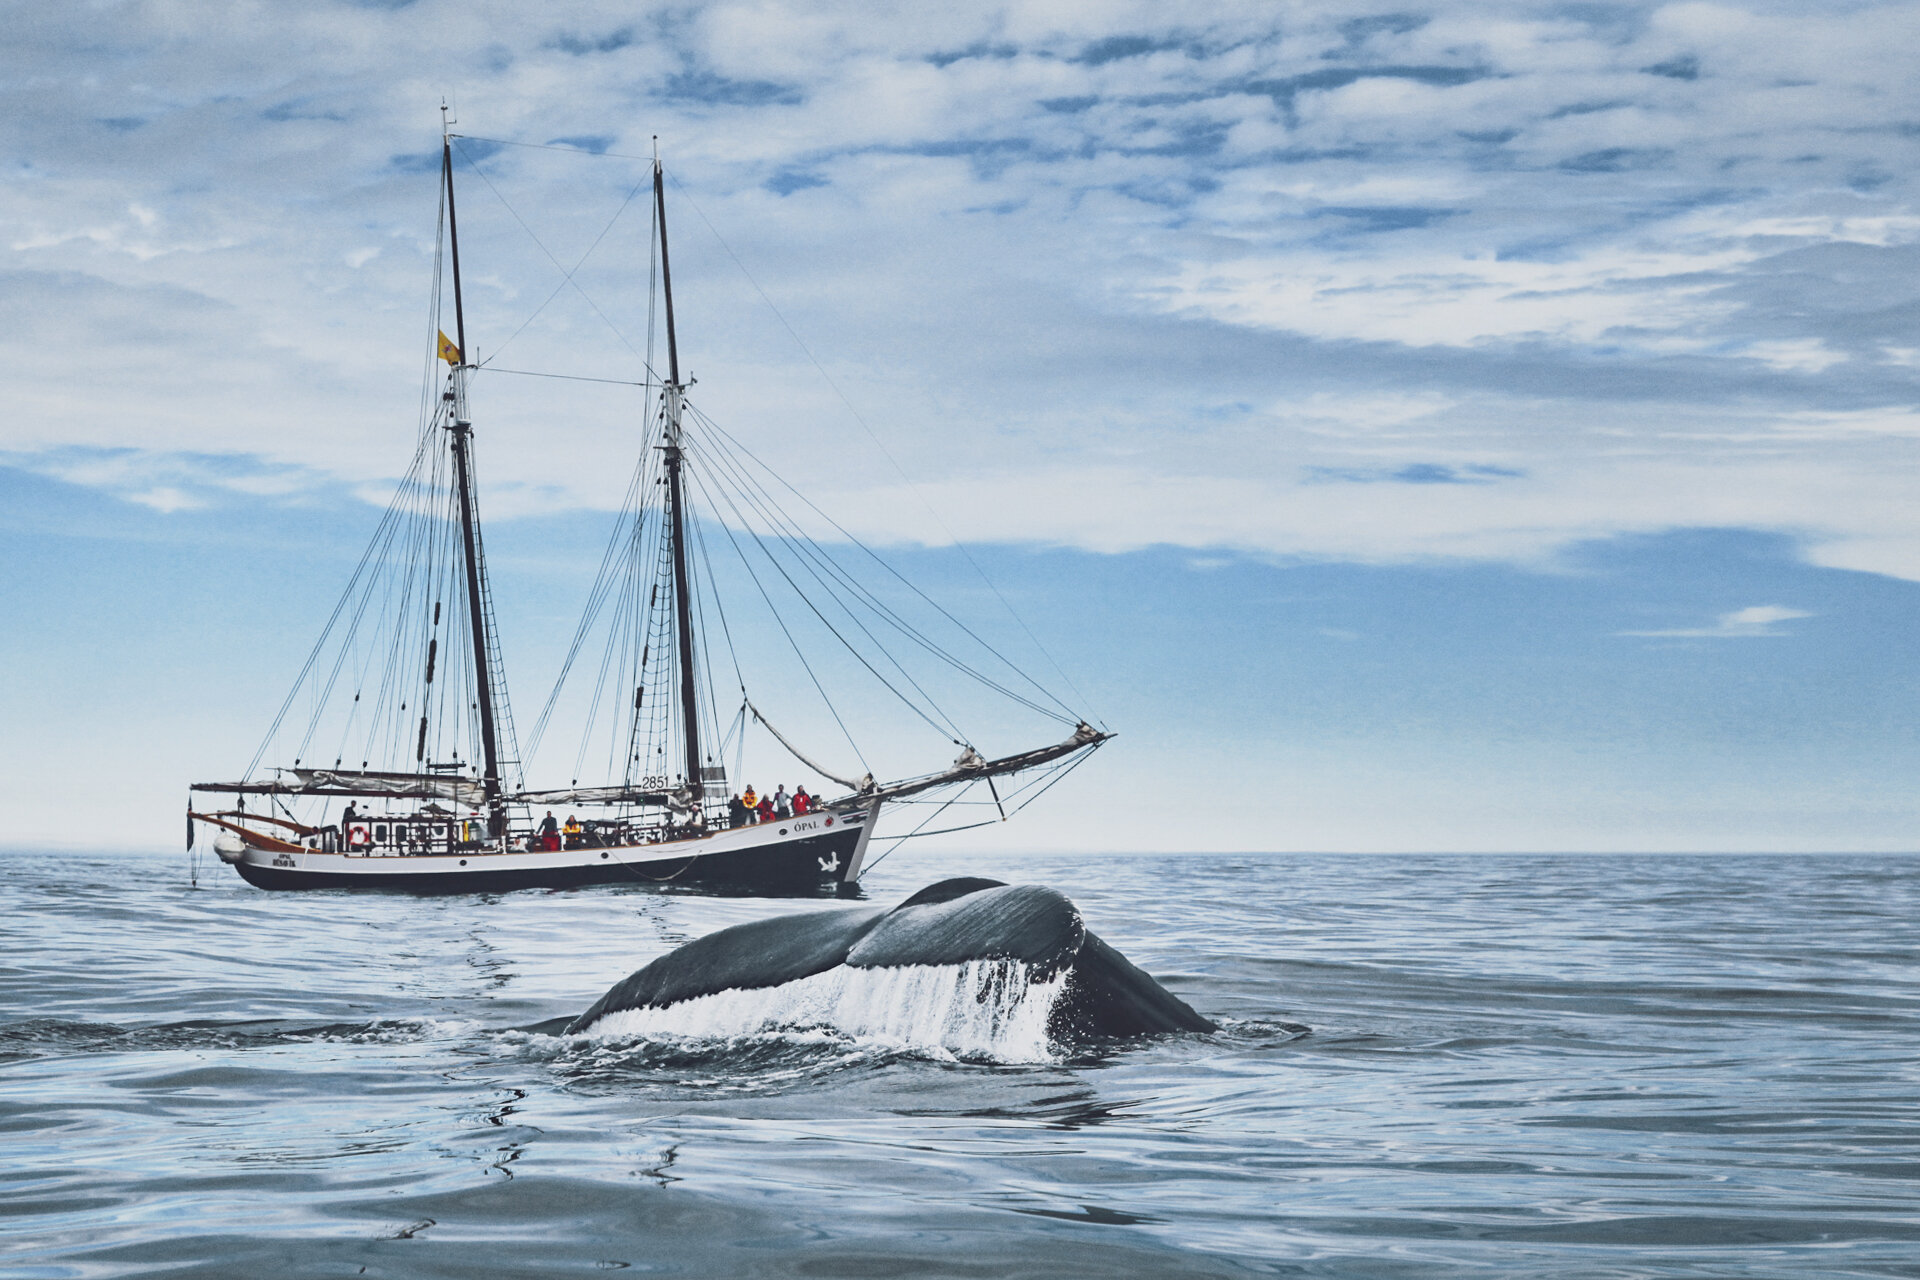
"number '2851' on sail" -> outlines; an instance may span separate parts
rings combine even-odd
[[[1003,819],[1033,800],[1109,738],[849,533],[690,401],[682,375],[673,305],[663,169],[652,162],[649,329],[640,456],[567,658],[529,744],[536,750],[577,659],[604,633],[582,739],[566,786],[528,787],[511,712],[479,517],[470,383],[489,368],[469,358],[454,190],[456,135],[443,132],[428,385],[414,460],[259,750],[239,781],[194,783],[188,821],[216,827],[215,848],[248,882],[266,889],[369,888],[454,892],[631,881],[790,891],[857,884],[883,810],[905,810],[904,836]],[[909,721],[959,749],[951,765],[880,782],[873,771],[822,764],[829,733],[861,751],[798,637],[808,627]],[[736,641],[750,610],[730,607],[713,567],[715,550],[735,553],[733,575],[816,688],[826,714],[776,730],[758,705]],[[1061,725],[1065,738],[996,755],[979,750],[915,671],[914,661],[985,694]],[[748,734],[776,745],[813,784],[756,796],[738,774]],[[921,619],[942,620],[971,647],[950,645]],[[657,318],[664,318],[665,371],[651,360]],[[715,695],[720,671],[735,678],[739,694]],[[808,527],[839,534],[821,542]],[[797,500],[810,522],[788,513]]]

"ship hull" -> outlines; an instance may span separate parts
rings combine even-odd
[[[845,815],[819,815],[716,832],[707,836],[644,846],[570,849],[538,852],[488,851],[381,856],[356,853],[247,849],[233,865],[249,884],[268,890],[338,889],[426,894],[455,894],[611,884],[718,889],[722,891],[803,893],[857,884],[874,813]]]

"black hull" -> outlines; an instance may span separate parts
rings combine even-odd
[[[846,868],[863,831],[858,826],[775,845],[626,864],[618,859],[625,850],[608,850],[609,857],[593,864],[491,870],[481,867],[456,870],[385,873],[335,873],[271,867],[243,861],[234,867],[246,882],[265,890],[345,890],[426,894],[460,894],[498,892],[532,888],[561,889],[603,884],[628,884],[661,888],[693,887],[720,891],[808,894],[842,889],[838,873],[822,870],[823,860],[836,868]]]

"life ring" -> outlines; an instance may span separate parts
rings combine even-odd
[[[361,823],[350,824],[347,830],[347,845],[349,849],[360,849],[369,847],[372,843],[372,837],[369,825]]]

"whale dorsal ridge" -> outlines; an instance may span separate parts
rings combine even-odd
[[[1041,886],[1009,886],[988,881],[952,880],[931,887],[885,915],[851,949],[846,962],[857,969],[915,965],[951,965],[986,959],[1015,960],[1029,965],[1036,980],[1048,977],[1073,960],[1086,933],[1077,907],[1063,894]],[[981,885],[952,894],[941,892],[954,885]]]

